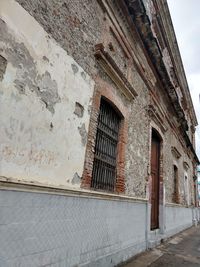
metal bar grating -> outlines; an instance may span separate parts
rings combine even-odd
[[[91,186],[93,188],[111,191],[114,191],[116,179],[116,166],[117,148],[119,128],[120,120],[119,116],[109,103],[108,103],[102,98],[100,106],[100,110],[98,118],[98,122],[96,139],[95,148],[95,152],[92,177]]]

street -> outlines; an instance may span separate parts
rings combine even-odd
[[[180,266],[189,267],[200,267],[200,226],[196,226],[198,227],[193,227],[181,233],[170,239],[166,242],[154,249],[144,253],[137,256],[130,262],[122,267],[161,267],[159,266],[166,267],[176,267]]]

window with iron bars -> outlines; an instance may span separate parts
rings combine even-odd
[[[120,122],[120,117],[113,107],[105,100],[101,98],[100,109],[98,119],[97,132],[96,136],[95,151],[93,167],[92,178],[91,183],[91,187],[95,189],[99,189],[109,191],[114,191],[115,189],[116,179],[117,173],[116,169],[117,153],[118,136],[119,132]]]

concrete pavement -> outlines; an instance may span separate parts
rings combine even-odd
[[[188,267],[200,267],[200,225],[196,226],[198,227],[193,227],[181,233],[170,239],[166,242],[154,249],[144,253],[136,257],[130,262],[122,266],[125,267],[182,267],[180,266]]]

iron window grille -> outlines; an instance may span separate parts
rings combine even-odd
[[[116,179],[117,173],[116,169],[117,153],[118,136],[119,132],[120,121],[120,117],[111,105],[105,100],[101,98],[100,109],[98,119],[97,132],[96,136],[95,151],[93,167],[92,178],[91,183],[91,187],[95,189],[99,189],[109,191],[114,191],[115,189]]]

